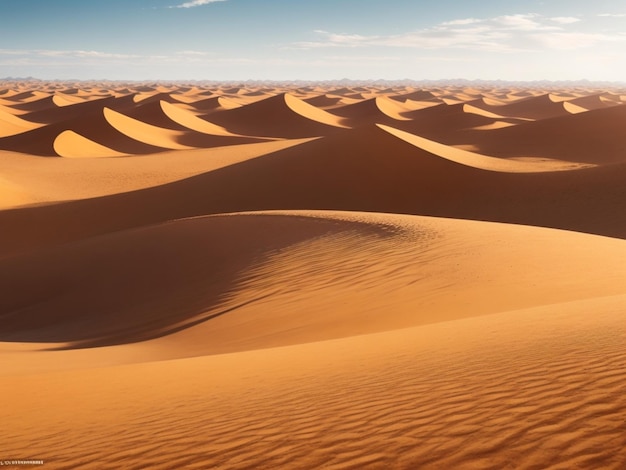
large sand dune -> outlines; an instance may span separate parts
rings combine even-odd
[[[46,467],[63,469],[154,468],[526,468],[622,468],[624,463],[626,304],[626,158],[623,128],[626,90],[501,88],[334,86],[282,86],[80,83],[0,82],[0,398],[6,405],[0,412],[0,458],[43,459]]]

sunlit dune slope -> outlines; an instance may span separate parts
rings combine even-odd
[[[394,126],[406,131],[423,136],[447,142],[454,139],[455,133],[461,130],[468,130],[480,126],[493,124],[498,118],[485,116],[465,111],[465,104],[461,103],[451,105],[445,104],[441,104],[403,113],[404,116],[411,120],[393,124]]]
[[[92,141],[121,153],[130,154],[151,153],[162,151],[163,148],[141,142],[131,138],[118,131],[106,120],[102,109],[98,108],[86,114],[77,116],[69,120],[45,126],[16,135],[0,139],[0,149],[30,154],[40,156],[59,156],[53,147],[56,139],[62,132],[70,130]]]
[[[590,167],[594,165],[584,165],[562,161],[539,158],[523,159],[507,159],[494,157],[464,150],[437,142],[387,126],[379,124],[378,127],[403,140],[417,147],[433,154],[463,165],[483,170],[510,173],[535,173],[572,170]]]
[[[55,202],[90,198],[120,193],[165,184],[200,174],[303,143],[303,140],[281,140],[213,148],[208,152],[204,149],[181,151],[165,151],[150,155],[111,159],[106,156],[120,156],[111,150],[70,131],[64,131],[55,141],[55,148],[68,158],[33,158],[28,155],[12,152],[0,152],[3,165],[2,173],[11,184],[12,191],[17,191],[23,196],[14,199],[2,198],[3,208],[12,208],[20,205]]]
[[[34,375],[12,374],[0,383],[0,392],[12,405],[4,410],[0,438],[6,451],[18,455],[26,448],[52,465],[67,468],[127,469],[220,466],[237,469],[252,468],[505,468],[513,463],[519,469],[600,468],[619,470],[626,456],[621,417],[626,410],[621,369],[625,358],[623,345],[626,335],[622,315],[623,297],[614,297],[473,318],[372,335],[244,353]],[[94,362],[101,350],[78,351]],[[125,347],[119,357],[139,353]],[[23,354],[11,363],[23,363]]]
[[[621,163],[626,161],[626,135],[623,131],[624,123],[626,119],[626,106],[619,105],[533,122],[526,123],[515,126],[482,133],[472,133],[458,139],[473,144],[481,151],[488,154],[505,157],[520,156],[542,156],[576,162],[599,164]]]
[[[2,341],[68,343],[67,347],[82,347],[132,342],[179,333],[178,354],[201,354],[266,347],[381,331],[471,316],[622,293],[626,267],[626,241],[529,227],[477,222],[366,213],[294,212],[216,216],[181,220],[85,240],[1,261],[1,281],[8,291],[1,301]]]
[[[364,125],[370,123],[386,123],[391,124],[397,121],[405,121],[411,119],[403,115],[409,112],[408,108],[397,102],[384,97],[376,97],[364,100],[351,104],[335,107],[329,112],[344,119],[341,121],[351,127]]]
[[[475,106],[504,116],[520,118],[526,118],[538,120],[560,116],[567,115],[568,112],[563,105],[563,103],[550,94],[545,94],[538,96],[534,96],[516,101],[512,103],[507,103],[499,105],[489,104],[484,99],[471,103]]]
[[[52,107],[29,113],[23,117],[35,123],[51,124],[60,123],[73,120],[96,113],[100,112],[106,107],[122,111],[132,108],[134,104],[131,96],[118,97],[120,98],[109,97],[73,104],[61,107],[56,105]]]
[[[4,111],[0,106],[0,138],[18,134],[40,127],[40,124],[30,122],[18,116]]]
[[[261,136],[287,138],[297,138],[319,136],[335,132],[344,126],[337,117],[288,94],[280,94],[274,97],[267,98],[238,108],[224,111],[207,116],[206,120],[225,128],[232,133],[254,136]]]
[[[20,79],[0,82],[0,403],[0,459],[34,458],[55,469],[286,468],[367,469],[622,469],[626,460],[625,399],[626,159],[626,88],[565,88],[476,83],[387,85],[383,82],[292,83],[45,82]]]
[[[432,154],[374,126],[352,130],[343,130],[339,133],[188,179],[154,188],[96,199],[72,202],[52,207],[29,208],[0,212],[0,224],[7,228],[0,233],[0,253],[4,256],[10,253],[98,234],[184,217],[215,213],[267,209],[322,209],[390,212],[485,220],[552,227],[626,238],[626,217],[621,209],[626,193],[624,183],[625,164],[569,171],[524,174],[487,171],[460,164]]]

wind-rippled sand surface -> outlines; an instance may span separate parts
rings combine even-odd
[[[46,469],[222,468],[321,468],[622,469],[626,463],[626,214],[626,140],[624,132],[626,90],[596,90],[352,88],[273,88],[41,83],[0,84],[0,314],[0,459],[44,459]]]

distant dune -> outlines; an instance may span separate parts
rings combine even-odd
[[[622,468],[626,459],[625,418],[626,192],[625,90],[535,88],[474,86],[281,86],[84,83],[0,82],[0,399],[7,404],[0,413],[0,449],[7,458],[43,459],[47,468],[223,468],[426,468]]]

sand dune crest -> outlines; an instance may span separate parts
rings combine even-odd
[[[179,131],[174,131],[150,125],[134,119],[117,112],[109,108],[104,108],[104,114],[105,118],[110,125],[123,134],[140,142],[166,149],[175,149],[180,150],[194,148],[188,146],[176,143],[176,139],[185,134]]]
[[[422,149],[456,163],[484,170],[511,173],[537,173],[551,171],[565,171],[592,167],[595,166],[562,161],[529,157],[523,160],[519,159],[503,159],[479,154],[440,143],[384,125],[378,124],[378,127],[391,134]]]
[[[88,139],[73,131],[67,130],[58,135],[53,144],[54,149],[59,156],[67,158],[88,158],[111,157],[118,157],[128,155],[116,151],[98,143]]]
[[[30,130],[44,126],[41,124],[33,123],[21,118],[18,116],[6,112],[2,109],[0,109],[0,138],[18,134]]]
[[[0,402],[9,404],[0,411],[0,459],[36,457],[54,468],[140,469],[152,468],[505,469],[622,468],[625,461],[625,383],[626,175],[626,89],[452,82],[433,84],[370,82],[179,82],[43,81],[20,79],[0,82]]]

